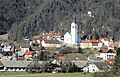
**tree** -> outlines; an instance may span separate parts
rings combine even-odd
[[[120,76],[120,48],[117,48],[117,52],[114,62],[111,72],[116,76]]]
[[[82,48],[79,47],[78,49],[78,53],[81,53],[82,55],[83,51]]]
[[[28,66],[27,65],[26,72],[31,73],[42,73],[43,71],[43,73],[48,71],[50,65],[49,64],[47,61],[43,61],[41,65],[39,62],[40,61],[35,61],[31,62]],[[50,69],[49,71],[51,71]]]
[[[117,48],[117,54],[115,55],[120,56],[120,48]]]
[[[45,51],[44,47],[42,47],[38,54],[36,54],[38,55],[34,57],[34,60],[41,61],[47,61],[49,59],[49,55],[48,52]]]
[[[62,60],[61,64],[62,72],[67,72],[65,73],[71,72],[75,72],[75,64],[71,62],[68,60],[69,61],[65,61],[63,62]]]

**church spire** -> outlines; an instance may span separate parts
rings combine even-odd
[[[77,18],[75,17],[73,22],[76,23],[77,23]]]

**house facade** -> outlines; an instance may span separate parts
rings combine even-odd
[[[112,49],[108,50],[109,49],[101,49],[100,52],[100,57],[104,60],[114,59],[116,55],[116,50]]]
[[[42,40],[41,45],[44,47],[61,47],[61,45],[59,41],[57,40]]]
[[[83,68],[83,71],[86,72],[92,72],[90,73],[99,72],[104,72],[104,71],[109,69],[108,65],[107,65],[103,62],[89,62],[86,67]]]
[[[21,46],[20,49],[22,51],[26,52],[27,51],[31,51],[32,50],[31,46],[27,45],[23,45],[25,46]]]
[[[31,61],[13,61],[5,60],[1,60],[3,67],[4,68],[0,69],[0,71],[25,71],[28,64],[30,64]]]
[[[80,47],[83,48],[99,48],[103,47],[103,43],[98,40],[81,40]]]

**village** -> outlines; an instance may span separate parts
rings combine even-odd
[[[36,72],[50,72],[54,73],[59,72],[93,72],[91,73],[97,72],[101,72],[106,70],[110,70],[111,67],[113,63],[114,59],[116,55],[116,47],[120,47],[120,41],[114,42],[111,38],[105,37],[97,39],[92,39],[89,37],[87,37],[83,39],[83,37],[84,31],[78,32],[79,24],[78,24],[76,19],[75,18],[71,24],[71,32],[66,32],[65,34],[61,34],[59,31],[57,32],[52,31],[48,32],[43,32],[39,34],[41,35],[36,35],[31,39],[28,37],[24,38],[24,41],[29,42],[26,44],[21,44],[19,48],[15,48],[17,47],[14,45],[12,45],[6,42],[1,41],[0,44],[0,71],[24,71],[31,72],[29,71]],[[32,70],[31,68],[32,66]]]

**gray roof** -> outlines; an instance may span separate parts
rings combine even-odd
[[[8,67],[19,67],[17,68],[21,67],[19,68],[23,67],[22,68],[26,67],[31,63],[33,63],[33,61],[18,61],[6,60],[1,60],[1,64],[2,62],[3,66]],[[43,64],[43,61],[38,61],[39,64]]]
[[[19,48],[30,48],[30,45],[23,45]]]
[[[27,67],[27,65],[32,61],[13,61],[1,60],[1,61],[3,65],[3,66],[8,67]]]
[[[95,56],[89,56],[88,58],[91,60],[97,60],[97,57]]]
[[[88,61],[85,61],[75,60],[70,61],[75,64],[77,67],[82,68],[87,65]]]
[[[94,62],[94,63],[98,68],[98,69],[102,70],[103,69],[108,69],[109,68],[108,65],[107,65],[103,62]]]

